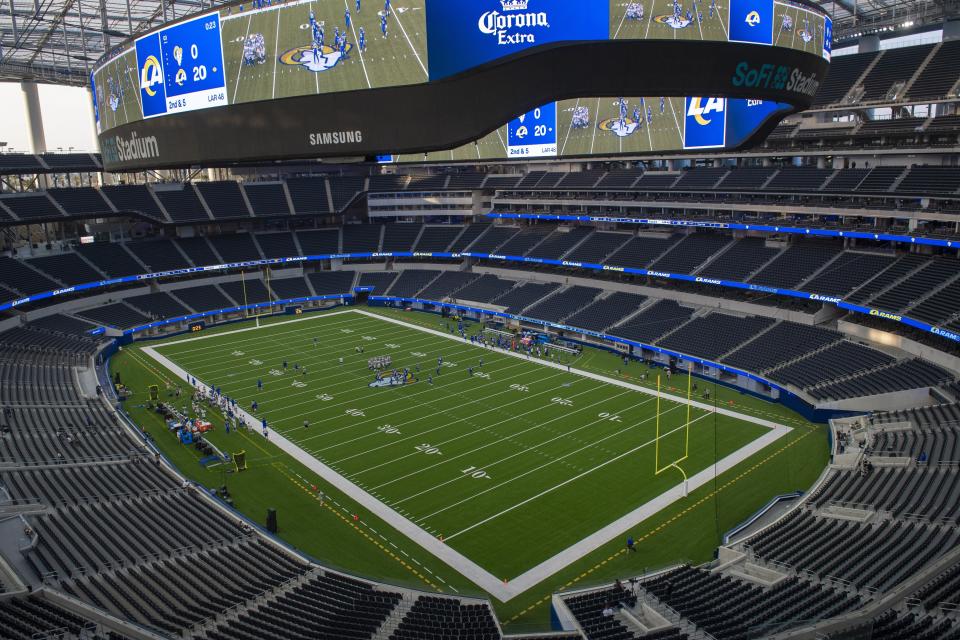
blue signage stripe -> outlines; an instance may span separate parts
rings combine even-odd
[[[314,255],[240,262],[137,275],[94,282],[37,294],[20,299],[0,304],[0,311],[61,295],[119,284],[153,280],[159,278],[215,271],[225,271],[233,269],[336,259],[395,258],[414,257],[457,260],[465,257],[531,264],[543,264],[599,271],[607,271],[704,284],[811,300],[833,305],[846,310],[902,323],[956,342],[960,342],[960,334],[903,315],[848,303],[837,297],[823,296],[818,294],[733,281],[604,264],[493,254],[466,252],[457,253],[445,252],[372,252]],[[578,216],[540,216],[540,219],[562,219],[573,218],[581,221],[590,217]],[[487,214],[494,217],[520,217],[528,214]],[[722,228],[737,228],[734,224]],[[603,218],[591,218],[599,222]]]

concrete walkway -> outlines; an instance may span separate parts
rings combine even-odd
[[[772,444],[792,430],[787,426],[694,401],[692,405],[709,412],[715,412],[766,427],[769,432],[689,478],[686,488],[681,483],[532,568],[506,584],[499,578],[404,517],[394,510],[279,434],[272,431],[268,439],[285,452],[437,558],[444,562],[501,602],[506,602],[592,552],[613,539],[625,535],[635,526],[658,513],[690,492],[711,482],[715,474],[722,474]],[[358,309],[319,316],[322,317],[352,312],[461,343],[463,338]],[[656,395],[656,391],[589,372],[571,369],[570,373],[650,395]],[[164,344],[142,348],[144,352],[182,379],[189,381],[189,374],[156,350]],[[253,429],[259,431],[260,420],[242,410],[241,415]],[[566,371],[567,366],[530,358],[531,363]],[[687,403],[685,398],[661,393],[661,397],[680,403]],[[497,353],[526,360],[526,356],[497,349]],[[187,340],[191,341],[227,335],[220,333]],[[197,381],[200,389],[210,389],[201,381]],[[238,331],[250,331],[258,328],[247,328]]]

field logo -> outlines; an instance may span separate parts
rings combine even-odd
[[[686,105],[685,112],[684,145],[685,149],[725,147],[726,121],[726,99],[715,97],[688,97],[684,100]]]
[[[774,9],[773,0],[730,0],[729,13],[729,22],[730,28],[729,41],[758,44],[773,45],[773,23]]]
[[[279,59],[282,64],[290,66],[300,66],[310,71],[317,73],[329,70],[336,66],[342,59],[341,52],[328,45],[324,44],[315,56],[313,47],[309,45],[297,47],[282,54]],[[353,48],[352,44],[348,43],[345,50],[348,54]]]
[[[685,28],[693,22],[684,16],[678,16],[671,14],[669,15],[660,15],[653,18],[654,22],[670,27],[677,30]]]
[[[601,121],[598,125],[598,129],[612,133],[620,138],[627,137],[635,133],[639,127],[639,123],[628,117],[622,119],[618,118],[611,118]]]

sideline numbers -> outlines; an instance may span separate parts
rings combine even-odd
[[[471,466],[461,471],[462,475],[477,479],[492,479],[485,470],[479,469],[475,466]]]

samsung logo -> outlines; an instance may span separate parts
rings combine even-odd
[[[696,277],[696,282],[700,283],[704,283],[716,285],[721,285],[721,281],[717,279],[712,279],[700,277]]]
[[[871,309],[868,315],[872,316],[887,319],[899,322],[904,318],[900,315],[890,313],[874,309]]]
[[[836,304],[841,302],[841,298],[824,296],[817,294],[810,294],[809,299],[824,302]]]
[[[338,145],[360,143],[363,141],[363,134],[361,130],[347,131],[318,132],[309,134],[309,144],[312,146]]]

